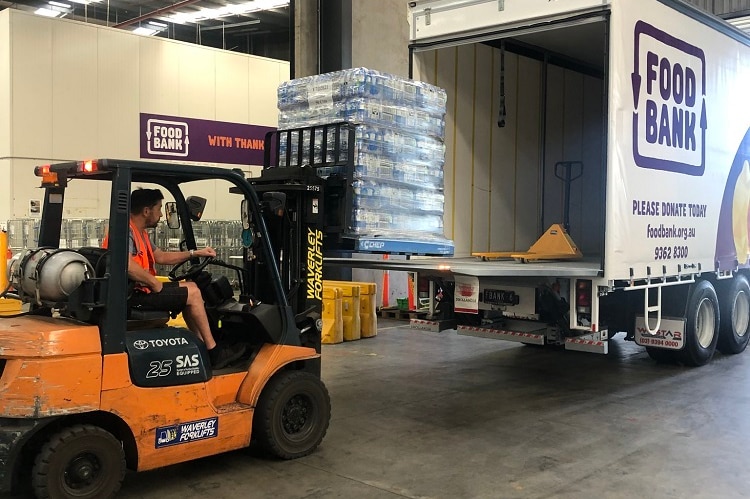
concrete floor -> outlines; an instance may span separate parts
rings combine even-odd
[[[750,498],[750,410],[750,354],[727,357],[718,355],[710,365],[695,369],[654,364],[640,347],[616,337],[609,356],[539,349],[495,340],[459,336],[453,331],[434,333],[409,330],[404,323],[382,320],[378,337],[324,348],[323,376],[331,395],[333,414],[327,436],[315,454],[295,461],[270,460],[242,451],[126,477],[120,498],[275,498],[578,498]]]

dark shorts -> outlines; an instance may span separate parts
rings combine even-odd
[[[144,310],[160,310],[174,312],[181,312],[184,308],[187,302],[188,291],[185,287],[180,287],[178,282],[165,282],[161,292],[157,293],[144,293],[138,290],[134,291],[128,303],[130,307],[138,307]]]

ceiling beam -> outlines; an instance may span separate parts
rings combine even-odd
[[[131,19],[119,23],[114,25],[115,28],[122,28],[139,22],[145,20],[160,16],[166,13],[172,12],[177,9],[197,2],[201,0],[183,0],[181,1],[166,7],[158,9]]]

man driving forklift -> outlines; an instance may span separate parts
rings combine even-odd
[[[200,336],[208,350],[212,369],[221,369],[241,358],[247,348],[243,344],[217,345],[210,328],[201,291],[194,281],[164,282],[156,278],[155,264],[175,265],[196,257],[216,257],[216,251],[210,247],[186,251],[164,251],[153,246],[146,229],[155,228],[162,217],[163,193],[158,189],[138,188],[132,192],[130,198],[129,259],[127,273],[129,279],[136,284],[127,306],[144,310],[161,310],[176,313],[181,312],[189,329]],[[108,248],[108,235],[103,242],[103,247]]]

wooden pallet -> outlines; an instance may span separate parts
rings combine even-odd
[[[380,308],[380,316],[383,318],[388,318],[398,320],[408,321],[412,319],[421,319],[427,316],[427,312],[412,310],[413,311],[402,310],[396,307],[390,307],[386,308]]]

